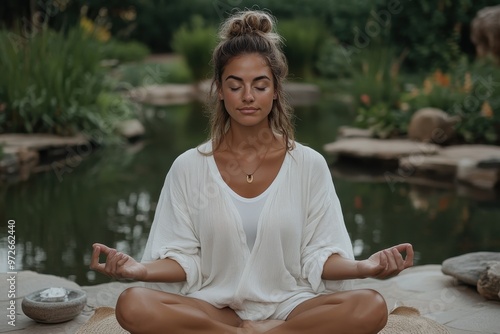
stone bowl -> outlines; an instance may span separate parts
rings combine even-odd
[[[59,323],[71,320],[80,314],[87,302],[87,297],[85,291],[63,288],[46,288],[32,293],[24,297],[21,306],[25,315],[34,320],[41,323]],[[57,289],[60,291],[64,290],[65,294],[62,296],[53,296],[47,295],[48,289]]]

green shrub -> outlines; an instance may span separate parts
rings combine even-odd
[[[359,105],[358,112],[355,122],[357,126],[373,130],[375,135],[382,138],[397,136],[406,132],[409,118],[409,113],[400,110],[400,99],[402,91],[399,76],[400,67],[404,58],[404,54],[396,57],[392,48],[374,45],[372,47],[365,49],[353,60],[352,81],[351,92],[355,99],[355,103]]]
[[[215,47],[217,33],[215,28],[206,26],[201,16],[193,16],[189,26],[183,25],[174,35],[172,45],[174,51],[183,56],[191,72],[192,77],[196,82],[206,79],[210,76],[211,69],[210,62],[212,49]]]
[[[305,19],[300,19],[280,21],[278,25],[278,32],[283,36],[285,45],[284,52],[287,58],[289,66],[289,70],[291,77],[304,78],[310,78],[313,73],[314,67],[320,47],[327,35],[324,25],[317,20],[310,18]]]
[[[73,28],[64,34],[45,29],[27,40],[21,40],[19,35],[6,31],[0,31],[0,101],[5,104],[4,116],[0,127],[9,132],[48,133],[63,135],[69,135],[77,132],[98,130],[105,134],[111,134],[113,130],[113,121],[130,116],[130,108],[124,108],[126,102],[118,95],[114,95],[114,99],[119,108],[103,105],[99,101],[104,94],[110,94],[111,89],[100,66],[99,43],[86,35],[79,28]]]
[[[134,41],[125,42],[113,39],[103,44],[101,48],[101,57],[104,59],[116,59],[122,62],[140,61],[147,57],[151,53],[148,47],[140,42]]]
[[[349,58],[343,46],[338,41],[333,38],[328,38],[322,45],[319,50],[318,60],[316,63],[316,68],[319,75],[328,79],[335,79],[352,77],[353,69],[357,64],[353,64],[353,59]]]

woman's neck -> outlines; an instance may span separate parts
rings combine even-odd
[[[224,140],[225,145],[234,153],[239,154],[243,154],[249,148],[261,149],[266,148],[271,148],[276,142],[276,136],[273,132],[268,123],[262,126],[248,127],[232,124],[231,125],[226,134]]]

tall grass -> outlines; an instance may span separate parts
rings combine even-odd
[[[79,28],[72,28],[65,34],[47,29],[43,29],[37,34],[21,43],[14,43],[19,37],[12,32],[0,31],[0,104],[5,104],[5,109],[0,120],[0,127],[9,132],[48,133],[67,135],[82,131],[98,130],[105,134],[111,134],[114,122],[129,115],[131,110],[121,97],[112,93],[105,79],[105,74],[99,66],[100,59],[99,44],[96,40],[82,32]]]
[[[198,16],[193,16],[189,26],[184,25],[174,33],[172,44],[174,51],[183,56],[191,72],[193,79],[198,82],[210,77],[211,69],[210,62],[212,49],[215,47],[217,33],[215,27],[206,26],[202,17]]]
[[[299,19],[283,21],[279,22],[278,27],[279,33],[283,36],[285,45],[284,52],[287,58],[289,65],[289,70],[291,78],[308,79],[313,75],[314,65],[316,61],[319,50],[328,35],[324,26],[320,21],[310,18],[305,19]]]

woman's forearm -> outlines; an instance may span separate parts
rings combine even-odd
[[[357,265],[358,261],[350,259],[344,258],[338,254],[332,254],[326,261],[323,268],[322,279],[329,280],[341,280],[350,279],[361,278]]]
[[[146,263],[142,263],[146,268],[146,274],[143,281],[148,282],[181,282],[186,281],[186,274],[183,268],[176,261],[169,258],[161,259]]]

